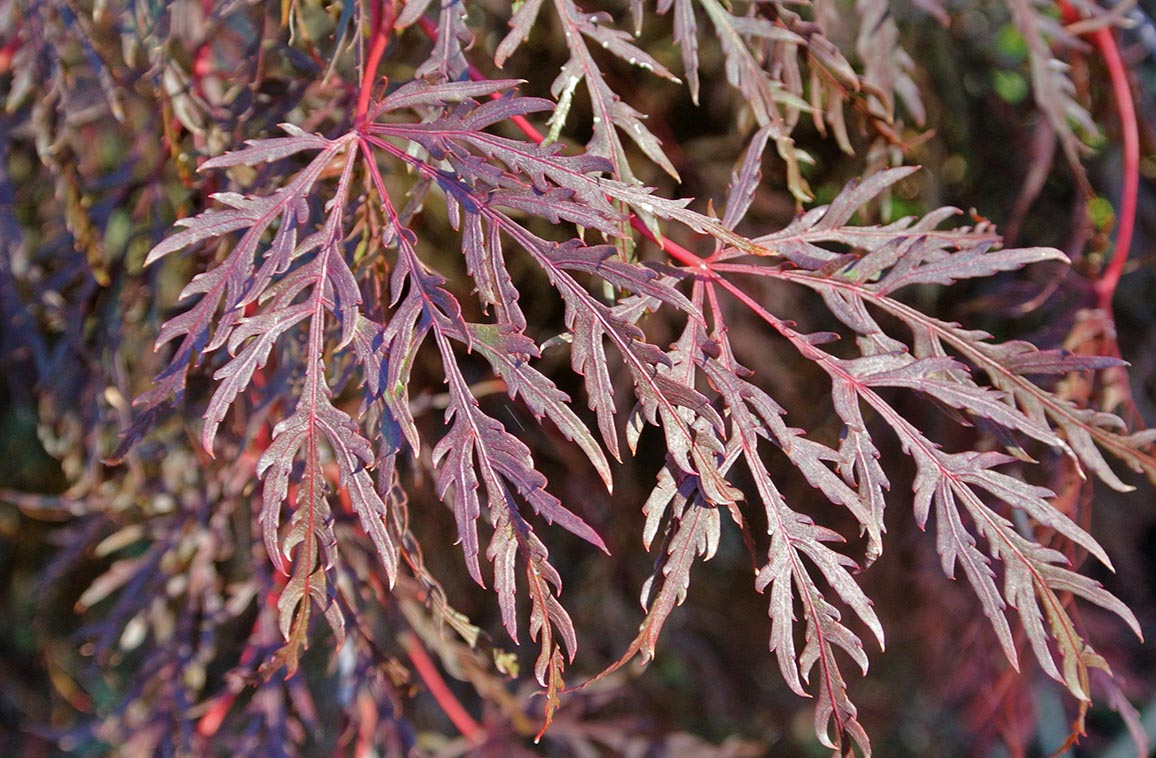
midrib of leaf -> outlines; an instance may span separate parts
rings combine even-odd
[[[1008,534],[1006,527],[994,518],[994,513],[979,498],[967,482],[953,470],[943,465],[939,451],[901,415],[869,387],[855,380],[853,376],[840,370],[827,359],[821,362],[834,375],[854,386],[856,393],[870,404],[899,436],[908,450],[917,448],[920,454],[914,459],[933,462],[938,472],[938,479],[946,481],[957,496],[963,498],[968,514],[975,520],[980,532],[994,547],[1001,560],[1006,561],[1009,554],[1030,573],[1035,590],[1034,598],[1043,603],[1054,630],[1066,636],[1066,646],[1061,650],[1080,653],[1085,643],[1075,630],[1059,599],[1037,567],[1036,561],[1024,553]],[[1088,696],[1077,682],[1064,678],[1063,682],[1077,699],[1087,700]],[[1019,668],[1014,648],[1004,643],[1005,653],[1013,666]],[[1139,627],[1134,618],[1127,615],[1122,618],[1138,633]],[[1034,612],[1030,609],[1016,607],[1019,613],[1024,614]],[[1085,665],[1081,657],[1077,666],[1082,671]]]
[[[545,721],[548,725],[558,704],[558,693],[563,686],[561,675],[564,664],[554,636],[554,624],[571,622],[559,606],[560,620],[552,610],[556,602],[545,577],[546,572],[553,570],[547,565],[540,567],[538,563],[545,563],[544,555],[536,554],[528,540],[535,540],[531,533],[524,533],[525,526],[517,509],[509,499],[507,489],[501,480],[500,466],[489,458],[485,433],[479,427],[475,416],[478,411],[468,386],[458,367],[448,338],[443,330],[435,325],[434,336],[441,354],[451,395],[456,398],[455,422],[468,424],[468,439],[456,443],[468,445],[477,457],[482,480],[485,484],[491,509],[504,507],[507,511],[501,518],[491,515],[495,529],[503,528],[511,531],[526,565],[526,577],[533,608],[530,627],[531,637],[540,643],[541,649],[535,670],[539,683],[547,688]],[[508,591],[500,577],[495,577],[495,589],[500,593]],[[517,641],[517,630],[507,625],[507,631]],[[571,660],[577,651],[569,649]],[[455,480],[455,486],[462,486],[461,482]],[[569,633],[572,642],[572,629]]]
[[[802,598],[814,627],[814,633],[822,652],[817,658],[821,669],[825,685],[821,690],[825,689],[829,706],[831,710],[831,717],[835,720],[837,732],[836,744],[831,745],[825,723],[819,740],[831,748],[842,747],[843,736],[849,733],[849,721],[843,717],[842,704],[836,695],[837,691],[841,688],[839,679],[833,671],[838,668],[834,662],[834,654],[831,644],[822,630],[822,626],[818,621],[820,615],[815,608],[812,593],[815,589],[813,584],[800,586]],[[854,707],[848,697],[846,705]],[[801,585],[797,576],[792,578]],[[866,749],[869,756],[869,745]]]
[[[312,359],[315,346],[319,349],[323,340],[322,326],[323,320],[320,311],[321,298],[318,294],[313,321],[310,326],[309,351],[311,356],[310,367],[307,371],[309,389],[307,396],[309,400],[308,415],[307,454],[305,476],[307,483],[308,503],[307,528],[305,534],[305,559],[307,569],[301,601],[302,605],[307,607],[311,600],[311,589],[313,566],[307,564],[317,553],[315,544],[316,534],[315,528],[316,504],[319,499],[324,497],[324,484],[322,480],[322,473],[318,469],[320,458],[317,436],[317,415],[316,400],[318,393],[317,361]]]
[[[320,554],[317,543],[321,526],[317,521],[317,509],[325,497],[326,480],[321,465],[321,434],[329,438],[330,445],[341,445],[336,427],[330,435],[323,430],[327,423],[322,417],[320,405],[328,395],[324,364],[324,352],[327,312],[338,305],[325,297],[325,288],[330,276],[331,258],[340,247],[341,211],[347,197],[356,151],[349,149],[334,197],[327,208],[331,213],[324,226],[316,260],[316,271],[308,285],[311,311],[306,353],[305,382],[301,398],[305,406],[296,410],[295,416],[303,414],[305,468],[302,484],[306,501],[305,523],[302,530],[295,529],[290,533],[301,537],[295,552],[292,584],[300,575],[301,593],[291,608],[282,608],[282,612],[292,613],[293,620],[290,629],[282,629],[288,644],[283,656],[291,672],[296,668],[299,648],[304,646],[310,606],[316,596],[323,595],[323,588],[314,588],[314,574],[322,583],[333,558],[326,549],[326,559],[314,570]],[[275,529],[284,493],[274,494],[272,499],[267,491],[261,516],[266,522],[265,537],[277,567],[284,571],[284,558]],[[325,614],[337,634],[342,634],[340,611],[330,606]],[[275,463],[278,468],[286,468],[286,462],[269,460],[262,463],[266,474]],[[282,435],[297,435],[291,427],[285,427],[272,439],[275,446]],[[392,579],[394,569],[386,565]],[[339,457],[351,455],[341,450]],[[283,595],[284,599],[292,599],[294,595]],[[350,313],[343,315],[348,323]],[[284,476],[278,471],[277,481]]]
[[[478,468],[486,485],[488,497],[491,501],[500,497],[503,487],[495,477],[495,468],[487,453],[484,435],[478,427],[475,417],[476,402],[458,367],[448,340],[442,329],[435,323],[433,333],[441,356],[450,390],[451,397],[456,399],[456,403],[448,407],[455,409],[455,424],[464,423],[468,428],[468,435],[458,444],[471,448],[480,461]],[[471,575],[481,584],[481,576],[477,564],[478,542],[476,532],[476,521],[481,513],[466,512],[475,533],[468,539],[462,534],[463,545],[473,546],[466,550]],[[455,476],[454,483],[458,489],[466,485]],[[455,501],[463,502],[465,493],[458,492]],[[459,530],[466,526],[459,521]]]
[[[940,321],[873,289],[864,282],[827,276],[821,273],[777,267],[707,262],[700,261],[698,268],[706,270],[706,276],[713,281],[726,282],[721,276],[722,272],[743,273],[800,284],[814,290],[843,290],[854,297],[873,304],[910,324],[920,325],[991,376],[996,384],[1013,386],[1011,397],[1022,393],[1040,404],[1060,429],[1075,427],[1085,431],[1102,447],[1124,462],[1145,472],[1152,481],[1156,481],[1156,458],[1126,443],[1122,437],[1101,426],[1085,421],[1078,416],[1082,410],[1072,404],[1058,401],[1053,394],[1033,383],[1021,374],[1015,373],[984,353],[981,346],[956,334]],[[1082,452],[1076,451],[1079,458],[1110,486],[1119,491],[1130,491],[1134,488],[1122,482],[1102,460],[1091,459]],[[751,251],[742,249],[721,252],[719,261]],[[793,239],[808,241],[815,239],[803,233]],[[926,236],[913,230],[907,234],[919,237]],[[958,245],[958,237],[949,238],[951,245]],[[739,297],[739,292],[728,283],[728,288]]]
[[[941,239],[945,245],[957,246],[965,241],[975,244],[1000,242],[998,234],[981,232],[968,232],[963,235],[957,230],[940,231],[919,229],[894,228],[871,226],[855,226],[849,228],[856,238],[865,239],[876,238],[883,242],[891,242],[913,238],[926,239]],[[741,255],[751,254],[750,249],[752,244],[764,250],[759,255],[781,257],[774,250],[774,244],[788,242],[805,242],[809,243],[828,242],[840,243],[847,227],[839,227],[831,229],[811,229],[792,235],[784,236],[776,233],[750,241],[745,249],[723,251],[716,259],[724,260]]]
[[[326,394],[327,387],[323,389],[324,377],[324,328],[327,302],[324,297],[324,284],[327,279],[330,257],[340,242],[338,238],[339,222],[347,194],[356,152],[349,149],[334,200],[334,210],[326,225],[329,237],[318,253],[320,259],[318,275],[311,292],[313,303],[313,314],[311,318],[307,356],[309,364],[306,370],[308,406],[308,442],[307,475],[310,482],[310,494],[307,537],[310,545],[309,555],[313,553],[312,541],[315,537],[315,503],[317,498],[323,497],[324,484],[318,480],[324,475],[314,468],[320,461],[320,453],[317,436],[318,415],[317,398]],[[311,574],[306,580],[303,599],[309,597]]]
[[[663,560],[662,571],[664,580],[658,595],[651,601],[638,635],[616,667],[640,650],[645,661],[654,658],[658,637],[666,620],[689,586],[690,573],[698,553],[704,527],[709,528],[704,510],[707,506],[694,497],[686,499],[681,512],[670,516],[677,524],[677,532],[670,538],[672,549]],[[688,386],[694,386],[695,366],[691,359],[676,361],[670,376]],[[692,323],[687,328],[689,343],[683,352],[689,357],[698,351],[703,331]],[[652,527],[656,532],[661,516],[647,514],[648,527],[644,530],[643,544],[649,551],[653,536]],[[661,471],[658,487],[662,486],[661,476],[669,476],[675,490],[662,512],[671,508],[671,502],[680,498],[673,467],[668,464],[668,468]],[[737,459],[739,450],[732,448],[716,468],[723,477]],[[701,280],[694,280],[692,296],[694,307],[701,311],[705,289]],[[694,510],[688,520],[687,510]]]

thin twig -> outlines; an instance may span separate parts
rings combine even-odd
[[[465,709],[451,691],[427,652],[414,633],[402,633],[399,638],[416,671],[439,706],[462,735],[472,743],[480,742],[482,731],[480,725]]]

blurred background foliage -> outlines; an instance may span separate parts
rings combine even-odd
[[[130,403],[161,365],[151,349],[160,323],[177,309],[177,293],[206,260],[193,254],[145,271],[143,257],[176,219],[205,208],[222,178],[195,174],[196,163],[288,121],[326,134],[347,127],[356,93],[356,13],[341,3],[158,2],[0,0],[0,618],[0,742],[6,755],[300,754],[350,754],[363,724],[372,722],[379,755],[412,743],[437,756],[469,750],[415,671],[406,635],[418,635],[449,674],[450,688],[494,736],[493,755],[822,755],[812,736],[811,705],[790,694],[766,649],[766,599],[750,590],[750,561],[738,535],[729,532],[715,559],[698,567],[688,600],[667,625],[657,660],[569,697],[542,745],[532,745],[532,689],[502,671],[533,665],[499,635],[496,602],[469,582],[457,551],[424,555],[450,603],[480,630],[475,650],[439,634],[416,584],[374,601],[373,554],[347,554],[352,576],[365,579],[362,625],[377,632],[376,669],[351,677],[322,625],[299,675],[263,681],[259,664],[280,642],[258,609],[277,580],[253,531],[252,481],[235,476],[251,430],[269,409],[236,420],[213,460],[195,442],[213,366],[194,371],[182,407],[163,417],[121,464],[107,462],[133,418]],[[1088,45],[1064,52],[1077,93],[1102,131],[1087,135],[1089,196],[1051,138],[1032,98],[1027,49],[1002,2],[946,2],[950,25],[911,3],[895,2],[892,11],[915,64],[927,125],[905,127],[903,160],[926,167],[875,210],[884,220],[950,203],[993,220],[1017,245],[1057,245],[1074,260],[1071,270],[1041,264],[1027,274],[921,291],[922,307],[1003,337],[1029,339],[1042,347],[1095,348],[1097,329],[1092,288],[1110,245],[1121,177],[1118,124],[1102,64]],[[851,683],[880,756],[1043,755],[1063,744],[1070,718],[1057,688],[1026,660],[1022,677],[1012,677],[971,594],[947,586],[935,554],[902,507],[911,483],[902,455],[894,454],[887,554],[863,579],[889,634],[886,653],[873,653],[872,677]],[[576,503],[609,544],[611,560],[561,536],[552,547],[583,648],[575,681],[619,657],[640,618],[637,595],[653,561],[637,545],[642,503],[661,461],[645,454],[620,467],[614,501],[576,474],[565,448],[556,447],[550,481],[562,500]],[[1126,377],[1073,381],[1067,391],[1091,404],[1118,406],[1130,380],[1132,422],[1156,421],[1156,61],[1152,0],[1139,0],[1140,25],[1119,34],[1137,99],[1143,162],[1137,233],[1115,304],[1121,353],[1133,365]],[[606,71],[669,149],[682,182],[640,162],[639,177],[667,196],[693,196],[699,209],[720,200],[745,143],[730,89],[705,85],[697,108],[686,90],[606,59]],[[1098,577],[1137,613],[1149,639],[1156,638],[1156,500],[1150,486],[1126,496],[1078,479],[1058,464],[1052,486],[1106,547],[1119,572]],[[1136,703],[1152,731],[1156,712],[1156,655],[1098,612],[1081,610],[1082,621],[1118,675],[1118,691],[1103,683],[1079,756],[1135,755],[1112,699]],[[818,203],[829,199],[871,161],[865,134],[852,128],[853,156],[803,123],[794,138],[815,160],[803,169]],[[525,92],[544,95],[566,55],[555,28],[533,38],[502,74],[526,78]],[[797,212],[780,166],[770,159],[750,224],[775,229]],[[452,515],[435,502],[431,480],[415,473],[406,488],[415,534],[453,533]],[[813,414],[793,424],[838,432],[829,410],[807,404],[809,374],[784,356],[775,391]],[[492,52],[505,30],[502,2],[478,2],[474,63],[493,75]],[[397,83],[412,75],[413,52],[430,44],[412,29],[391,46],[385,63]],[[652,17],[639,44],[678,71],[669,18]],[[590,114],[578,97],[562,139],[580,145],[589,137]],[[731,338],[759,346],[768,342],[755,323],[735,320]],[[434,406],[441,384],[435,372],[419,373],[428,384],[412,392]],[[529,303],[530,317],[560,323],[560,308]],[[703,45],[703,72],[723,66],[718,48]],[[623,2],[601,4],[625,25],[630,7]],[[824,313],[801,302],[796,309],[823,327]],[[448,252],[440,269],[461,267]]]

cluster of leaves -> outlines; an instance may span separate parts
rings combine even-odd
[[[882,650],[886,632],[860,574],[883,556],[896,459],[911,465],[914,524],[931,526],[943,574],[963,573],[1012,668],[1026,652],[1086,710],[1093,669],[1107,669],[1073,616],[1072,596],[1113,613],[1139,636],[1141,623],[1121,601],[1071,565],[1077,549],[1112,567],[1102,546],[1025,471],[1043,457],[1128,491],[1105,455],[1156,481],[1152,431],[1129,433],[1116,415],[1079,405],[1040,380],[1120,366],[1122,361],[1009,341],[934,316],[908,295],[1067,257],[1053,248],[999,249],[1000,238],[982,217],[959,226],[954,207],[874,222],[880,205],[918,170],[903,166],[910,128],[928,118],[887,2],[857,2],[854,55],[834,42],[843,35],[835,5],[659,0],[654,15],[636,0],[621,15],[585,12],[571,0],[527,0],[500,18],[483,3],[351,3],[341,15],[287,2],[285,22],[310,53],[329,35],[334,66],[282,113],[279,134],[232,142],[257,130],[247,118],[231,134],[206,124],[245,99],[218,68],[207,37],[189,68],[202,81],[187,88],[173,59],[155,61],[171,141],[185,128],[208,156],[186,180],[210,201],[150,248],[142,264],[154,272],[181,250],[195,267],[155,342],[164,363],[135,402],[134,422],[108,463],[123,463],[123,488],[74,488],[53,506],[102,516],[73,543],[103,557],[139,545],[135,557],[118,560],[79,597],[82,608],[117,597],[90,637],[106,662],[153,639],[138,666],[171,709],[104,722],[98,737],[133,729],[149,747],[213,739],[228,720],[238,748],[309,742],[317,711],[298,671],[320,613],[333,633],[339,708],[378,743],[399,750],[411,741],[396,693],[408,674],[382,650],[410,634],[474,667],[461,674],[499,705],[517,732],[542,734],[553,718],[578,649],[576,625],[562,597],[566,568],[550,555],[563,530],[598,550],[632,541],[600,532],[581,498],[562,499],[544,439],[561,437],[571,475],[615,491],[626,459],[645,454],[661,461],[652,489],[641,501],[642,543],[657,559],[641,590],[643,616],[636,636],[597,682],[635,658],[653,659],[663,626],[687,596],[695,567],[717,554],[727,515],[757,565],[752,588],[768,597],[769,647],[790,690],[814,698],[815,736],[829,749],[870,755],[871,745],[847,686],[846,659],[868,672],[867,636]],[[717,209],[666,196],[642,179],[658,170],[677,180],[676,159],[608,71],[607,61],[703,95],[704,54],[719,56],[745,146]],[[545,696],[545,726],[530,724],[479,649],[495,645],[454,608],[423,556],[455,545],[472,582],[493,585],[501,626],[516,643],[524,628],[538,648],[532,671]],[[795,141],[804,115],[846,155],[865,154],[861,177],[771,232],[752,208],[768,186],[766,153],[795,204],[814,200],[806,168],[815,159]],[[734,325],[741,320],[807,365],[827,390],[837,434],[790,426],[802,412],[773,389],[781,381]],[[1035,59],[1050,54],[1036,6],[1012,1],[1013,18],[1031,44],[1038,96],[1072,160],[1074,99],[1061,71]],[[565,56],[547,99],[522,94],[524,82],[479,71],[514,69],[541,28],[557,28]],[[200,444],[150,474],[160,452],[148,442],[204,392]],[[219,636],[245,641],[223,688],[201,696]],[[669,18],[682,69],[642,42],[644,30]],[[965,440],[912,412],[906,396],[981,434]],[[230,5],[210,20],[255,47],[262,39]],[[452,513],[452,535],[417,536],[435,498]],[[810,330],[785,288],[822,303],[826,327]],[[569,140],[579,86],[589,95],[590,139]],[[103,531],[123,518],[130,485],[152,494],[127,527]],[[193,697],[204,701],[194,732],[181,712]],[[128,427],[124,377],[111,404]],[[557,306],[561,318],[545,324],[532,314]],[[190,376],[212,376],[207,390],[190,391]],[[509,30],[491,41],[481,30],[498,21]],[[25,510],[50,509],[47,501],[23,499]],[[545,138],[530,124],[550,112]],[[173,23],[162,13],[137,25]],[[379,627],[412,630],[382,638]]]

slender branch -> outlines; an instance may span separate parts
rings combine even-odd
[[[1096,285],[1099,307],[1111,314],[1112,300],[1127,261],[1134,229],[1138,193],[1140,153],[1136,112],[1131,90],[1123,62],[1112,29],[1101,28],[1094,32],[1093,39],[1104,58],[1111,81],[1121,127],[1123,143],[1123,182],[1115,248],[1108,264]]]
[[[374,4],[371,28],[371,45],[364,64],[355,121],[358,125],[363,122],[367,115],[376,71],[388,42],[396,14],[393,0],[379,0]]]
[[[1116,242],[1108,263],[1095,285],[1098,306],[1110,315],[1112,311],[1112,299],[1126,264],[1134,230],[1139,180],[1139,138],[1136,112],[1131,89],[1116,39],[1110,27],[1101,26],[1084,35],[1090,38],[1104,59],[1111,83],[1122,134],[1123,174]],[[1074,31],[1080,22],[1079,11],[1067,0],[1057,0],[1057,5],[1068,28]]]
[[[463,736],[472,743],[481,742],[482,728],[478,723],[465,709],[451,691],[427,652],[415,635],[411,633],[403,633],[399,638],[416,671],[440,707]]]

